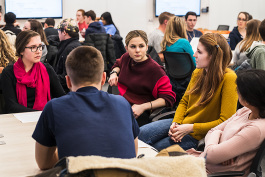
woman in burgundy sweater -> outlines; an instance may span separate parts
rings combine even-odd
[[[165,106],[172,107],[175,101],[175,94],[172,90],[172,85],[171,87],[170,81],[163,68],[154,61],[150,56],[146,54],[148,47],[148,41],[147,36],[145,32],[140,30],[135,30],[128,33],[125,40],[127,53],[123,54],[121,58],[116,61],[110,74],[109,84],[117,86],[121,95],[126,98],[128,102],[132,105],[132,110],[137,121],[140,126],[149,123],[148,117],[153,110],[157,108]]]

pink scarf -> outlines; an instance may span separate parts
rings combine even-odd
[[[51,99],[50,96],[50,82],[48,73],[45,66],[40,62],[34,64],[32,68],[26,73],[23,62],[22,61],[20,57],[17,62],[14,65],[14,74],[17,80],[16,87],[16,92],[19,105],[20,104],[26,107],[27,107],[27,95],[26,86],[31,88],[35,88],[35,100],[34,104],[33,109],[38,110],[43,110],[43,109],[47,102]]]

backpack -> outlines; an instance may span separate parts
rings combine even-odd
[[[7,31],[4,31],[11,45],[12,44],[14,46],[15,46],[16,36],[17,35],[13,32],[9,30],[5,30]]]

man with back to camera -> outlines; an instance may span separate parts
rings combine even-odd
[[[85,18],[85,22],[89,25],[87,29],[86,28],[85,37],[87,34],[96,33],[106,33],[105,29],[100,23],[95,21],[96,17],[96,15],[94,11],[92,10],[85,12],[84,16]]]
[[[54,29],[55,24],[55,20],[52,18],[47,18],[44,23],[44,29],[45,27],[44,33],[45,31],[46,37],[47,37],[51,35],[57,35],[58,37],[58,33],[57,29]]]
[[[6,23],[5,27],[1,30],[6,31],[8,30],[12,32],[16,35],[18,35],[21,31],[22,30],[14,26],[14,23],[16,23],[16,16],[13,12],[9,12],[4,15],[4,20]]]
[[[185,21],[187,25],[187,34],[189,42],[193,39],[191,38],[198,37],[202,36],[202,32],[199,31],[195,29],[194,28],[197,22],[197,16],[195,12],[192,12],[190,11],[186,13],[185,17]]]
[[[66,93],[70,92],[69,91],[69,89],[67,87],[65,76],[67,75],[65,66],[65,62],[68,55],[73,49],[81,45],[79,41],[79,29],[73,19],[69,18],[70,19],[65,19],[61,21],[59,27],[58,25],[58,30],[60,42],[58,48],[58,52],[56,58],[56,62],[54,67],[56,73],[59,78],[61,84]]]
[[[66,77],[67,85],[71,91],[66,95],[48,102],[45,107],[39,119],[32,137],[36,140],[35,153],[36,161],[40,169],[47,169],[52,168],[55,163],[60,159],[67,156],[78,156],[95,155],[107,157],[122,158],[132,158],[136,157],[138,146],[138,141],[139,127],[133,115],[130,104],[122,96],[109,94],[100,90],[106,81],[106,74],[104,71],[104,63],[102,55],[96,48],[89,46],[82,46],[73,50],[68,56],[66,62],[66,69],[68,74]]]

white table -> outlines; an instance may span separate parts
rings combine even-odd
[[[6,145],[0,145],[0,177],[22,177],[29,176],[37,174],[41,172],[38,167],[35,161],[35,140],[31,136],[35,128],[36,122],[26,123],[22,123],[11,114],[0,115],[0,134],[4,134],[4,137],[0,138],[0,141],[5,141]]]

